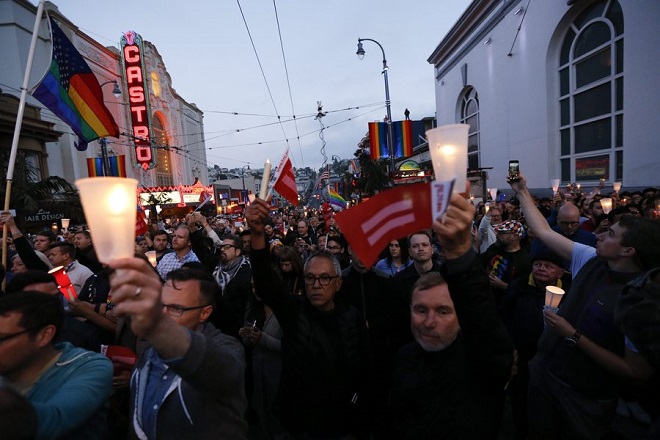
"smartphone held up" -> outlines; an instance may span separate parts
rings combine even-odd
[[[508,175],[508,179],[511,181],[516,181],[520,180],[519,165],[519,161],[517,160],[510,160],[509,162]]]

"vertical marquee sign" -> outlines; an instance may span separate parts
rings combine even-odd
[[[146,71],[143,57],[144,48],[141,36],[133,31],[127,31],[121,38],[122,63],[127,87],[133,134],[133,139],[135,143],[135,153],[138,166],[145,170],[155,167],[155,159],[151,143],[151,125],[149,97],[145,73]]]

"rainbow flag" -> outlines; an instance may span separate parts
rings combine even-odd
[[[329,201],[330,205],[332,205],[334,209],[335,208],[340,208],[337,210],[345,209],[347,204],[346,202],[336,191],[329,187],[328,189]]]
[[[112,156],[108,157],[110,165],[109,176],[120,177],[127,177],[126,172],[125,155],[119,155],[117,156]]]
[[[387,127],[386,123],[380,122],[370,122],[369,127],[370,155],[372,160],[377,160],[385,157],[389,157],[389,154],[387,146]]]
[[[119,137],[119,129],[112,115],[104,103],[101,87],[96,77],[82,56],[51,17],[49,17],[52,45],[52,58],[49,70],[31,94],[42,103],[72,129],[79,139],[76,148],[81,151],[86,150],[89,142],[96,139],[107,136]]]
[[[103,176],[103,158],[87,158],[88,176],[91,177],[99,177]]]
[[[110,163],[110,169],[108,175],[116,177],[126,177],[125,155],[120,155],[118,156],[111,156],[108,158]],[[103,169],[103,158],[87,158],[88,174],[89,177],[99,177],[104,176]]]
[[[413,151],[412,120],[404,120],[402,121],[397,121],[393,122],[393,134],[395,141],[395,157],[409,157],[413,155]]]
[[[412,120],[405,120],[403,121],[393,121],[392,127],[394,142],[394,158],[409,157],[413,155],[413,147],[412,124]],[[383,158],[388,158],[390,157],[387,141],[387,122],[371,122],[369,125],[369,135],[371,154],[371,159],[376,160]]]

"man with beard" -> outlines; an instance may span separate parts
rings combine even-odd
[[[391,399],[397,430],[395,438],[414,439],[478,439],[497,438],[502,394],[509,375],[513,358],[513,348],[506,331],[498,317],[486,274],[480,264],[471,242],[471,229],[474,207],[459,194],[453,193],[444,222],[436,221],[432,228],[438,233],[446,258],[440,272],[432,271],[423,275],[415,284],[410,305],[411,328],[415,341],[403,347],[399,352],[396,360]]]
[[[172,248],[174,252],[165,255],[160,261],[157,266],[157,270],[162,279],[166,279],[169,272],[175,269],[181,268],[185,263],[198,262],[200,261],[196,253],[192,251],[191,236],[191,229],[185,225],[180,225],[174,233],[172,240]]]
[[[169,239],[168,233],[164,230],[157,230],[153,235],[153,249],[156,253],[156,261],[159,263],[166,254],[173,252],[172,249],[168,249]]]
[[[239,338],[239,330],[243,325],[247,303],[252,290],[251,286],[252,270],[249,261],[243,253],[243,239],[235,235],[225,235],[219,247],[219,257],[213,254],[205,242],[205,238],[201,229],[197,229],[191,236],[193,249],[208,272],[212,273],[220,287],[221,293],[220,297],[215,299],[216,307],[209,320],[212,323],[224,333]],[[189,222],[191,229],[196,228],[194,219]]]

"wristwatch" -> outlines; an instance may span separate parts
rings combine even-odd
[[[579,340],[582,336],[582,333],[578,330],[576,330],[574,334],[565,338],[566,344],[572,347],[576,346]]]

